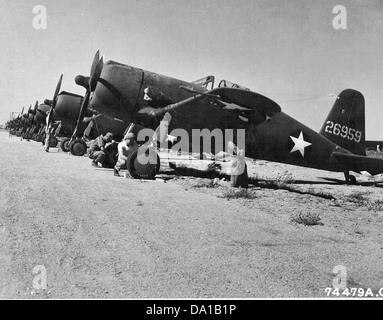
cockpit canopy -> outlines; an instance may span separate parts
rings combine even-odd
[[[218,87],[228,87],[232,88],[241,89],[245,90],[250,91],[250,89],[245,87],[231,82],[226,80],[222,80],[219,84]]]
[[[212,90],[214,87],[214,83],[215,77],[211,75],[195,81],[192,82],[192,83],[203,87],[208,90]],[[220,82],[218,86],[219,88],[224,87],[234,88],[239,89],[250,91],[250,89],[232,82],[225,80],[220,81]]]

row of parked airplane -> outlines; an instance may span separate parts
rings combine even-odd
[[[136,135],[143,129],[157,130],[165,114],[171,114],[170,131],[179,127],[184,130],[192,137],[192,130],[244,130],[245,134],[244,148],[247,157],[336,172],[343,172],[347,183],[356,184],[356,179],[350,172],[367,172],[372,175],[383,174],[383,159],[366,156],[366,148],[374,143],[365,140],[365,100],[361,93],[352,89],[346,89],[338,95],[332,108],[320,131],[316,132],[283,112],[278,104],[269,98],[236,84],[223,80],[215,88],[213,75],[193,82],[180,80],[113,61],[104,61],[97,50],[88,76],[77,76],[74,81],[86,90],[83,96],[60,90],[63,76],[61,75],[52,100],[46,100],[41,104],[37,103],[25,113],[5,125],[11,133],[38,141],[44,141],[47,132],[55,130],[48,142],[51,147],[56,147],[60,136],[62,150],[78,156],[84,155],[87,150],[86,139],[92,139],[101,134],[112,132],[116,140],[122,139],[129,126]],[[155,166],[151,161],[143,165],[132,158],[130,169],[132,176],[139,178],[152,178],[156,173]],[[213,152],[221,151],[214,148]],[[132,157],[137,157],[136,152]]]

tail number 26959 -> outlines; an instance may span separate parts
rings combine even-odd
[[[348,126],[342,126],[341,124],[332,122],[333,121],[327,121],[326,123],[325,132],[332,134],[336,136],[341,136],[342,138],[346,138],[349,140],[354,141],[358,144],[361,140],[362,136],[362,132],[360,131],[356,131],[355,129],[347,127]]]

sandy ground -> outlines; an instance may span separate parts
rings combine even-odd
[[[0,299],[85,298],[297,298],[326,297],[325,288],[332,286],[335,275],[332,269],[340,264],[347,269],[347,287],[370,288],[375,292],[383,286],[383,220],[383,205],[376,201],[382,198],[383,182],[357,175],[362,184],[354,187],[338,183],[343,180],[343,174],[308,169],[261,161],[248,161],[250,177],[259,179],[258,187],[252,185],[249,191],[253,198],[226,199],[230,188],[226,186],[209,187],[210,179],[176,176],[164,164],[157,181],[141,181],[114,177],[111,170],[92,168],[87,157],[75,157],[54,149],[49,153],[45,153],[40,143],[21,141],[17,137],[9,138],[7,132],[0,132],[1,159],[0,176]],[[294,222],[291,218],[300,213],[319,215],[321,219],[319,225],[309,226]],[[266,188],[268,183],[278,181],[282,177],[291,177],[287,184],[290,190]],[[36,287],[36,277],[43,274],[35,271],[38,265],[46,270],[46,288]],[[329,194],[335,199],[326,199]]]

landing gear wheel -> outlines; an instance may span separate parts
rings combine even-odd
[[[82,140],[81,139],[77,139],[73,141],[70,146],[70,151],[72,155],[79,156],[84,156],[87,151],[87,147],[86,143]]]
[[[155,174],[159,171],[160,165],[160,159],[156,151],[152,149],[147,148],[145,152],[145,163],[141,163],[143,162],[138,159],[138,150],[133,151],[129,157],[127,161],[127,168],[131,176],[135,179],[155,180]]]
[[[347,184],[352,185],[356,185],[357,183],[356,177],[352,175],[349,174],[349,172],[345,172],[344,175],[345,175],[345,179],[347,183]]]
[[[68,137],[64,138],[61,141],[60,147],[63,152],[70,152],[71,150],[69,142],[70,142],[70,138],[66,138]]]
[[[56,148],[58,144],[58,139],[56,137],[52,136],[50,139],[49,143],[49,147],[52,148]]]
[[[36,134],[35,139],[36,142],[41,142],[42,140],[42,135],[40,134]]]

